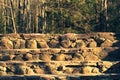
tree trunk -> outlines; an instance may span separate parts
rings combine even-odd
[[[11,16],[13,25],[13,33],[17,33],[15,22],[13,10],[13,0],[10,0],[10,5],[11,9],[10,7]]]
[[[39,4],[38,0],[36,0],[35,5],[35,21],[36,31],[34,32],[38,33],[38,26],[39,28],[38,21],[39,23],[38,19],[39,11],[38,7],[39,9],[38,2]]]
[[[2,9],[3,7],[2,13],[3,25],[4,26],[3,29],[5,35],[6,33],[6,16],[5,18],[6,11],[5,7],[4,3],[5,5],[5,0],[3,0],[2,3]]]
[[[44,23],[42,27],[42,33],[45,33],[46,26],[46,22],[45,13],[45,4],[44,6],[45,1],[43,0],[42,1],[42,6],[43,4],[42,9],[42,10],[41,14],[43,19],[44,19]]]

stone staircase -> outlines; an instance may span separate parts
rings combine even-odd
[[[81,34],[77,34],[70,33],[66,34],[1,34],[0,37],[0,80],[120,80],[120,34],[112,33],[99,33]]]

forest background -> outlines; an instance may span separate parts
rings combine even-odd
[[[12,33],[52,33],[50,34],[59,33],[79,33],[98,32],[115,32],[119,33],[120,31],[120,1],[118,0],[0,0],[0,32],[1,34]]]

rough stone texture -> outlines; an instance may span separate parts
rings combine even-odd
[[[30,50],[32,49],[26,50],[28,49],[9,50],[0,50],[0,60],[3,61],[11,61],[9,60],[15,61],[15,60],[19,61],[23,60],[21,61],[36,60],[43,60],[47,61],[45,60],[50,61],[48,60],[53,61],[55,60],[60,61],[58,60],[67,61],[65,60],[70,61],[96,61],[105,60],[118,61],[120,60],[119,56],[120,58],[120,49],[116,47],[112,48],[113,47],[103,48],[100,47],[96,48],[82,48],[70,49],[72,48],[68,49],[50,49],[52,48],[46,49],[36,49]]]
[[[56,54],[56,59],[54,60],[63,61],[65,60],[65,55],[63,54],[58,54],[57,56]]]
[[[13,45],[14,49],[24,49],[25,47],[25,40],[21,39],[18,39],[13,41]]]
[[[110,47],[114,44],[113,43],[111,40],[107,39],[101,44],[101,47]]]
[[[50,61],[51,59],[51,55],[48,53],[44,53],[40,54],[40,59],[44,61]]]
[[[34,69],[32,69],[29,67],[27,67],[26,70],[26,74],[33,75],[35,74],[33,70]]]
[[[25,45],[26,41],[21,39],[20,42],[20,49],[24,49],[25,47]]]
[[[0,40],[1,48],[6,49],[13,49],[13,44],[11,40],[10,40],[6,37],[2,37],[1,42]]]
[[[92,71],[92,73],[97,73],[95,74],[100,73],[98,68],[93,68]]]
[[[95,39],[91,39],[87,42],[89,42],[88,47],[97,47],[97,43],[93,40]]]
[[[34,71],[36,74],[44,74],[44,70],[40,68],[35,68]]]
[[[73,33],[67,33],[67,34],[60,36],[62,40],[67,40],[65,39],[74,40],[77,38],[75,38],[75,34]]]
[[[23,61],[24,59],[23,60],[23,55],[21,54],[17,55],[15,55],[14,60],[19,61]]]
[[[55,35],[51,34],[11,34],[1,35],[0,40],[0,45],[1,43],[0,48],[3,49],[19,49],[28,48],[32,49],[41,48],[61,48],[59,47],[68,48],[73,48],[90,47],[109,47],[113,46],[111,47],[120,46],[116,44],[120,44],[119,40],[119,36],[120,34],[110,33],[99,33],[83,34],[79,34],[69,33],[67,34],[53,34]]]
[[[38,48],[49,48],[48,43],[47,45],[46,41],[42,40],[44,41],[38,41]]]
[[[20,49],[20,39],[16,39],[18,40],[13,41],[13,45],[14,49]]]
[[[25,80],[23,79],[30,80],[105,80],[119,80],[120,78],[120,77],[118,77],[120,73],[120,50],[119,46],[120,42],[120,34],[110,33],[100,33],[80,34],[69,33],[65,34],[3,34],[5,35],[0,34],[0,75],[1,75],[0,79],[3,80],[16,80],[15,77],[10,77],[13,76],[18,76],[20,80]],[[4,77],[4,76],[8,76],[9,77]],[[25,75],[29,75],[29,77],[27,76]],[[39,75],[39,77],[36,76]]]
[[[73,58],[73,61],[84,61],[84,58],[81,54],[77,53],[79,54],[75,54]]]
[[[26,54],[25,55],[25,59],[28,60],[32,60],[32,54],[28,53]]]
[[[98,56],[91,54],[87,54],[89,55],[85,56],[85,61],[99,61],[100,59],[99,60]]]
[[[65,61],[63,62],[58,62],[60,63],[56,62],[26,62],[26,64],[17,62],[17,63],[12,62],[6,63],[6,62],[4,63],[8,66],[5,66],[5,67],[1,65],[0,67],[0,71],[2,72],[6,72],[7,70],[7,74],[5,75],[13,73],[16,74],[20,75],[27,74],[31,75],[34,74],[52,74],[50,73],[55,74],[64,74],[62,73],[69,74],[91,74],[96,73],[94,74],[104,72],[111,67],[118,69],[120,68],[113,65],[116,64],[117,66],[119,65],[120,67],[120,64],[116,63],[118,62],[84,62],[86,63],[82,62],[75,62]],[[46,70],[46,72],[43,71]],[[84,67],[83,65],[84,63]],[[112,70],[111,71],[112,73]]]
[[[83,40],[77,40],[75,46],[77,48],[82,48],[86,47],[86,45]]]
[[[85,74],[90,74],[92,72],[92,68],[88,66],[82,68],[82,73]]]
[[[67,40],[62,40],[61,42],[61,46],[65,48],[69,48],[71,44],[70,40],[69,39]]]
[[[52,48],[59,48],[60,43],[59,42],[58,40],[52,39],[49,41],[49,46]]]
[[[27,47],[27,48],[34,49],[38,48],[37,47],[37,43],[36,40],[32,39],[31,40],[27,40],[27,45],[26,43]]]

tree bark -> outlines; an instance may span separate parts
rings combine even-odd
[[[15,22],[13,10],[13,3],[12,5],[13,1],[14,0],[10,0],[10,5],[11,9],[10,7],[11,16],[13,25],[13,33],[17,33]]]

